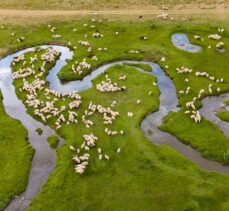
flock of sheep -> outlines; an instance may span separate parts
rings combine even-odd
[[[25,103],[30,107],[34,109],[34,115],[42,119],[42,121],[47,122],[50,118],[54,123],[55,129],[58,130],[64,125],[75,124],[79,123],[80,118],[78,117],[77,110],[82,103],[81,95],[76,91],[65,93],[60,93],[47,87],[47,82],[43,79],[47,73],[47,65],[55,63],[55,62],[61,54],[52,48],[46,48],[39,58],[38,54],[42,49],[34,49],[34,56],[31,56],[28,60],[24,54],[19,56],[13,60],[12,65],[22,64],[21,68],[13,73],[13,78],[16,80],[23,80],[23,85],[19,90],[22,92],[26,92],[26,99]],[[119,116],[119,112],[112,109],[116,106],[116,101],[113,101],[109,107],[105,107],[101,105],[97,105],[92,102],[91,101],[81,117],[81,122],[85,125],[86,128],[91,128],[94,124],[90,117],[97,113],[103,116],[103,123],[106,127],[104,131],[108,136],[124,135],[125,134],[123,129],[115,131],[107,127],[108,125],[112,125],[114,120]],[[83,174],[88,166],[90,158],[89,150],[97,145],[98,137],[91,133],[83,135],[83,144],[78,148],[70,145],[70,150],[73,152],[72,159],[75,165],[75,171],[79,174]],[[191,101],[186,102],[186,109],[185,114],[189,114],[191,119],[198,123],[201,121],[201,116],[195,105],[196,101],[208,92],[212,94],[213,85],[210,83],[207,90],[203,89],[199,91],[198,96],[194,97]],[[105,79],[96,85],[96,89],[100,92],[114,92],[123,91],[127,90],[126,86],[120,86],[115,82],[106,74]],[[85,57],[81,62],[77,61],[71,66],[71,69],[75,74],[80,75],[91,69],[91,65]],[[195,72],[195,77],[204,77],[211,81],[218,83],[222,83],[223,79],[217,79],[205,72]],[[100,148],[98,148],[98,156],[99,160],[108,160],[111,158]],[[178,74],[192,74],[193,70],[186,67],[176,68]],[[87,48],[87,52],[91,52],[92,48],[89,42],[84,40],[79,40],[78,43],[82,46]],[[55,33],[57,28],[49,25],[50,30],[54,39],[62,37],[61,35]],[[179,94],[184,94],[189,95],[191,91],[191,87],[189,86],[184,90],[179,90]],[[91,36],[96,39],[102,38],[104,35],[98,32],[94,32]],[[221,36],[217,34],[209,35],[209,38],[215,40],[220,40]],[[127,76],[123,74],[119,76],[119,80],[123,81],[127,80]],[[40,90],[44,92],[43,99],[39,99],[39,94]],[[127,117],[132,118],[134,115],[131,111],[127,112]],[[225,44],[221,42],[216,45],[217,48],[222,48]],[[107,51],[108,47],[105,47],[96,49],[99,51]],[[63,102],[67,102],[67,106],[58,106],[59,102]],[[138,54],[140,52],[136,50],[129,50],[130,53]],[[95,61],[99,59],[94,55],[91,59]],[[166,15],[159,16],[159,17],[165,19],[169,17]],[[142,102],[139,98],[136,103],[138,105]],[[195,34],[194,39],[200,39],[200,37]],[[184,81],[189,84],[189,80],[187,77]],[[218,32],[223,33],[224,29],[220,29]],[[117,148],[117,153],[120,153],[121,149]],[[216,87],[217,92],[220,92],[220,88]],[[24,40],[23,37],[18,40],[20,42]],[[147,37],[143,37],[144,41],[148,39]],[[38,71],[35,67],[39,64]],[[73,33],[77,31],[77,29],[73,29]],[[119,35],[119,33],[115,31],[115,35]],[[31,79],[33,76],[33,80],[27,80],[27,78]],[[164,56],[161,61],[165,61]],[[152,91],[147,94],[152,95]],[[67,45],[71,46],[70,41]],[[89,27],[93,28],[94,24]],[[75,45],[73,48],[78,49]],[[87,38],[86,33],[84,38]],[[40,66],[39,62],[43,63]],[[93,19],[92,22],[97,21]]]
[[[198,96],[193,97],[192,101],[186,102],[186,106],[187,110],[186,109],[185,114],[190,114],[191,119],[192,119],[196,122],[194,123],[199,123],[201,120],[201,116],[198,110],[196,110],[195,102],[200,99],[205,95],[214,93],[213,92],[213,87],[212,83],[209,83],[207,91],[206,89],[201,89],[198,94]],[[197,77],[204,77],[209,80],[216,83],[223,83],[223,78],[219,79],[213,76],[211,76],[206,72],[201,72],[197,71],[194,75]],[[186,67],[176,68],[178,74],[190,74],[194,71],[191,69]],[[179,90],[178,93],[182,95],[184,94],[189,95],[191,91],[191,87],[189,86],[184,90]],[[183,80],[187,83],[189,83],[189,79],[187,78],[186,78]],[[217,87],[215,88],[217,92],[220,92],[220,87]]]
[[[35,54],[27,58],[27,54],[23,54],[13,59],[12,65],[16,67],[19,63],[20,68],[15,70],[13,73],[13,80],[22,80],[23,84],[19,91],[24,93],[26,91],[26,98],[25,102],[27,106],[32,108],[35,116],[39,117],[42,121],[47,122],[49,119],[54,120],[54,125],[56,130],[60,129],[65,124],[77,124],[79,120],[78,118],[77,109],[82,103],[81,97],[77,91],[75,91],[68,93],[60,93],[54,90],[50,90],[47,86],[47,83],[44,79],[47,73],[47,65],[55,63],[55,62],[61,54],[52,48],[48,48],[44,50],[38,48],[31,51]],[[95,146],[99,138],[92,134],[85,134],[83,137],[84,141],[80,148],[76,150],[74,146],[70,146],[70,150],[74,152],[72,159],[75,163],[75,169],[76,173],[80,174],[84,173],[90,158],[89,149]],[[116,104],[114,100],[108,108],[101,105],[97,105],[92,103],[91,101],[81,118],[82,123],[88,128],[92,127],[95,124],[89,118],[97,112],[103,116],[103,125],[112,125],[114,120],[119,116],[119,112],[113,110]],[[106,80],[96,85],[97,90],[101,92],[109,92],[122,91],[127,90],[125,86],[120,87],[110,79],[108,75],[106,75]],[[81,62],[76,61],[72,66],[72,71],[79,75],[83,73],[84,70],[89,70],[91,67],[86,58]],[[116,131],[109,129],[106,126],[105,132],[108,136],[125,135],[123,130]],[[108,155],[102,152],[101,148],[98,148],[99,160],[105,159],[109,161],[110,157]],[[62,36],[55,33],[56,27],[49,26],[50,30],[53,34],[54,39]],[[79,41],[80,45],[88,47],[88,53],[91,49],[89,42],[85,41]],[[56,106],[60,102],[69,100],[68,106],[65,105],[61,106]],[[103,37],[103,35],[99,33],[94,33],[92,37],[97,38]],[[123,81],[127,79],[126,75],[122,74],[118,79]],[[45,99],[40,100],[40,91],[44,92],[43,96]],[[107,51],[107,48],[98,48],[98,51]],[[127,116],[133,116],[132,112],[128,112]],[[93,56],[92,60],[97,60],[97,56]],[[117,148],[117,153],[120,153],[121,149]],[[40,56],[37,53],[42,52]],[[118,35],[118,31],[114,34]]]
[[[222,36],[223,35],[219,35],[222,34],[223,34],[225,30],[221,28],[218,29],[218,33],[215,34],[211,34],[207,37],[210,39],[218,41],[221,40]],[[220,41],[221,42],[216,43],[215,48],[216,46],[216,50],[221,51],[219,50],[223,50],[224,46],[224,42]],[[201,40],[203,43],[204,39],[200,37],[202,36],[197,35],[194,35],[194,39],[199,40]],[[208,48],[212,48],[211,44],[210,46],[209,44]],[[220,33],[221,34],[217,34],[219,33]]]
[[[96,89],[100,91],[101,92],[111,92],[122,91],[126,90],[126,86],[119,87],[117,83],[113,83],[111,79],[110,79],[108,75],[104,76],[106,77],[105,81],[103,81],[100,83],[96,85]],[[120,76],[120,80],[125,80],[125,76]]]
[[[204,88],[199,91],[198,96],[193,97],[191,101],[187,102],[186,103],[186,108],[187,110],[183,113],[188,114],[189,114],[191,119],[192,119],[196,122],[194,123],[199,123],[201,120],[201,116],[199,112],[196,108],[196,104],[195,106],[196,101],[200,99],[205,95],[210,94],[210,96],[213,92],[213,84],[211,83],[210,82],[207,89],[204,89]],[[224,79],[222,78],[220,78],[220,79],[213,76],[212,76],[206,72],[204,72],[196,71],[194,75],[197,77],[204,77],[209,80],[216,83],[223,83]],[[177,73],[180,74],[190,74],[194,71],[192,69],[182,66],[184,67],[176,68]],[[186,94],[184,95],[189,95],[191,91],[191,87],[189,86],[184,90],[180,90],[177,92],[181,95]],[[215,40],[219,40],[223,37],[220,35],[216,34],[212,34],[207,37],[210,39]],[[222,42],[220,42],[216,44],[216,48],[218,49],[222,49],[224,47],[224,43]],[[205,40],[198,35],[194,35],[194,38],[197,39],[204,41]],[[216,92],[220,92],[221,90],[219,86],[215,87]],[[224,29],[218,29],[219,34],[224,32]],[[189,79],[185,77],[184,82],[189,83]]]
[[[22,80],[23,84],[19,91],[22,92],[26,92],[26,98],[25,103],[32,108],[35,116],[39,117],[42,121],[46,122],[51,118],[54,124],[56,130],[60,129],[64,124],[77,124],[79,120],[78,117],[77,110],[83,102],[80,95],[76,90],[68,93],[60,93],[54,90],[50,90],[47,86],[47,82],[43,79],[47,73],[47,65],[55,62],[58,58],[60,56],[58,52],[52,48],[46,48],[39,57],[38,53],[42,51],[41,49],[33,49],[35,55],[28,58],[23,54],[15,58],[12,63],[13,67],[19,64],[20,68],[13,72],[13,80]],[[87,129],[94,125],[93,121],[88,119],[96,113],[103,115],[103,125],[112,125],[114,120],[119,116],[119,112],[113,110],[116,104],[114,100],[108,108],[101,105],[97,105],[92,102],[91,101],[81,117],[82,124],[83,123]],[[72,159],[75,163],[75,171],[80,174],[84,172],[88,164],[90,156],[89,152],[90,148],[95,147],[98,139],[94,134],[85,134],[83,137],[84,141],[79,150],[76,150],[74,146],[70,146],[70,150],[74,151]],[[110,82],[106,89],[106,90],[119,91],[125,90],[125,88],[118,89],[116,85],[111,83],[111,80],[107,74],[105,79]],[[120,135],[124,135],[124,130],[114,131],[105,127],[105,133],[109,136]],[[109,161],[110,157],[106,153],[102,154],[101,148],[99,151],[99,160],[105,159]],[[68,105],[57,106],[58,102],[68,101]],[[126,75],[121,74],[120,80],[126,80]],[[39,91],[43,91],[43,100],[39,99],[40,95]],[[121,149],[119,147],[116,152],[119,153]],[[98,83],[96,87],[100,87]],[[41,67],[39,64],[41,62]]]

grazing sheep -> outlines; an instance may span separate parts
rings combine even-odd
[[[109,156],[105,154],[104,156],[106,160],[109,160],[111,158]]]
[[[73,151],[77,150],[72,146],[71,146],[68,148],[72,151]]]
[[[220,40],[221,38],[221,36],[217,34],[212,34],[207,37],[214,40]]]
[[[128,112],[127,115],[129,117],[133,117],[133,113],[132,112]]]
[[[192,73],[192,69],[190,69],[186,67],[182,67],[180,68],[176,68],[177,72],[177,73],[181,74],[186,73]]]
[[[96,89],[100,91],[101,92],[112,92],[123,91],[127,88],[125,86],[121,87],[117,87],[119,86],[115,83],[112,83],[112,80],[108,77],[110,76],[106,75],[106,80],[96,85]]]

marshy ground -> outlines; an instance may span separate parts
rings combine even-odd
[[[57,154],[56,166],[48,178],[41,190],[32,201],[27,210],[173,210],[229,210],[229,175],[216,172],[206,171],[171,147],[165,145],[157,146],[146,138],[140,129],[141,120],[150,113],[158,111],[160,104],[160,95],[157,78],[151,74],[150,66],[139,64],[125,64],[112,66],[92,80],[93,86],[79,92],[81,102],[74,108],[68,107],[73,100],[68,96],[57,97],[46,91],[50,85],[46,79],[49,72],[58,60],[60,55],[55,55],[52,61],[43,65],[46,50],[42,49],[23,54],[25,58],[10,67],[15,74],[24,68],[30,68],[34,70],[30,75],[15,79],[13,83],[18,98],[22,101],[31,117],[54,130],[64,139],[64,143],[56,150]],[[73,52],[73,57],[58,73],[59,79],[66,83],[84,78],[98,67],[113,61],[126,60],[155,62],[161,67],[174,84],[179,102],[179,109],[168,113],[165,117],[160,129],[171,134],[181,142],[189,145],[197,151],[205,158],[220,163],[228,163],[229,157],[229,139],[215,123],[207,120],[202,115],[201,120],[198,124],[185,113],[188,109],[186,103],[195,100],[195,111],[200,110],[202,99],[212,95],[220,95],[229,91],[228,53],[229,39],[229,31],[228,22],[219,20],[201,21],[180,19],[173,21],[164,21],[157,19],[126,19],[122,21],[93,15],[75,20],[49,21],[33,24],[29,22],[25,25],[2,22],[0,32],[0,49],[2,49],[2,58],[20,49],[46,44],[65,45]],[[34,151],[27,140],[26,129],[17,121],[10,118],[5,114],[3,105],[1,104],[0,134],[1,158],[0,166],[4,173],[0,175],[0,209],[4,209],[14,197],[25,190],[29,176],[29,172]],[[172,43],[171,36],[176,33],[183,33],[187,35],[191,43],[201,47],[201,51],[194,53],[187,52],[177,48]],[[104,108],[110,107],[112,111],[120,113],[108,125],[104,124],[104,116],[97,109],[92,115],[88,115],[90,101],[94,105],[100,105]],[[77,164],[72,160],[72,156],[81,156],[86,153],[90,153],[90,158],[87,167],[82,175],[77,174],[74,169]],[[45,120],[34,111],[38,108],[40,113],[46,102],[52,102],[60,113],[56,116],[47,117],[47,113],[43,112]],[[107,91],[103,92],[98,87],[106,81],[107,77],[121,89],[113,92]],[[88,149],[82,146],[85,134],[94,134],[98,139],[96,145]],[[226,121],[228,115],[226,98],[225,106],[216,113],[222,120]],[[42,101],[37,108],[28,103],[28,96],[32,93],[38,101]],[[31,92],[35,80],[45,81],[41,88]],[[69,111],[77,113],[77,122],[67,122],[70,115]],[[216,45],[220,42],[224,42],[225,51],[221,53],[216,50]],[[177,68],[186,67],[193,70],[187,73],[180,74]],[[58,140],[53,136],[48,139],[51,146],[56,147]],[[218,42],[207,37],[212,34],[218,34],[222,36]],[[206,72],[213,80],[206,77],[197,77],[196,72]],[[115,135],[109,136],[106,129],[119,132]],[[85,127],[91,123],[85,122],[85,118],[94,123],[89,127]],[[30,88],[24,88],[25,84],[32,84]],[[194,39],[194,35],[198,35],[202,39]],[[61,114],[66,120],[58,120]],[[199,98],[201,88],[205,90]],[[57,120],[61,124],[61,128],[56,124]],[[224,29],[223,34],[217,29]],[[31,63],[31,57],[36,59]]]

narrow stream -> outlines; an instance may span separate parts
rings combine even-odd
[[[229,100],[229,93],[226,93],[219,96],[212,96],[204,98],[202,102],[203,107],[200,110],[200,114],[206,118],[208,120],[216,124],[224,133],[224,135],[228,137],[229,135],[229,123],[218,118],[215,114],[220,108],[224,106],[224,101]]]
[[[29,142],[35,150],[35,154],[32,163],[28,184],[25,192],[13,200],[5,210],[8,211],[21,211],[26,209],[31,201],[40,191],[43,185],[46,181],[50,173],[55,166],[56,160],[56,154],[55,150],[51,149],[47,141],[47,137],[55,133],[55,131],[32,118],[31,116],[27,114],[26,109],[22,101],[18,99],[15,93],[15,89],[13,85],[11,65],[13,58],[19,55],[32,50],[32,48],[29,48],[10,55],[0,61],[0,88],[3,94],[3,104],[8,115],[15,119],[19,119],[27,129],[29,134]],[[147,116],[141,123],[141,129],[147,138],[157,145],[169,145],[188,158],[196,163],[204,169],[225,173],[229,173],[229,166],[224,166],[220,163],[203,158],[198,152],[189,146],[182,143],[173,136],[167,133],[163,132],[157,128],[162,122],[163,117],[167,115],[169,111],[178,111],[178,100],[175,87],[172,81],[158,65],[151,62],[145,61],[143,62],[135,62],[140,63],[149,64],[153,69],[152,74],[156,76],[158,81],[158,85],[161,93],[160,98],[160,107],[158,111]],[[55,46],[51,46],[56,50],[61,52],[61,56],[54,67],[50,71],[47,80],[50,84],[50,88],[63,93],[78,90],[78,91],[87,89],[92,86],[92,80],[111,66],[115,64],[121,64],[127,62],[134,62],[124,60],[103,65],[97,69],[80,81],[74,81],[62,84],[56,75],[61,68],[66,64],[66,59],[71,59],[73,54],[67,47]],[[201,110],[201,114],[211,121],[216,122],[212,117],[212,112],[209,113],[209,109],[215,109],[214,105],[210,106],[208,102],[203,101],[203,107]],[[213,98],[213,104],[218,101],[223,102],[228,95]],[[34,131],[38,128],[43,128],[43,134],[40,136]],[[227,136],[228,134],[228,127],[221,127],[221,128]],[[153,131],[152,135],[149,135],[148,131],[149,129]],[[42,48],[46,48],[50,46],[39,46]],[[223,123],[219,123],[219,126],[225,124]],[[222,122],[219,118],[218,122]],[[63,143],[63,139],[61,139],[61,143]]]
[[[172,40],[173,45],[182,50],[193,53],[197,53],[197,52],[201,51],[201,47],[197,45],[191,44],[186,34],[178,33],[174,34],[173,34],[171,38]]]
[[[0,88],[3,95],[3,104],[5,108],[7,114],[11,117],[20,121],[26,128],[28,132],[28,138],[29,142],[35,150],[35,154],[33,158],[30,171],[29,180],[27,186],[26,191],[21,194],[13,200],[11,202],[5,210],[8,211],[18,211],[25,210],[29,205],[32,199],[40,192],[43,185],[46,181],[49,175],[55,167],[56,159],[56,151],[52,149],[46,139],[51,135],[57,134],[56,132],[49,127],[44,125],[27,114],[27,111],[22,101],[16,96],[15,89],[13,85],[11,63],[13,58],[24,53],[32,50],[32,48],[28,48],[30,49],[22,50],[6,57],[0,61]],[[65,60],[72,55],[67,53],[70,52],[68,48],[57,46],[52,46],[56,49],[62,53],[61,57],[51,71],[58,70],[66,64]],[[36,131],[37,128],[41,128],[43,131],[42,135],[38,135]],[[64,140],[59,137],[61,145]],[[50,46],[42,46],[44,49]]]

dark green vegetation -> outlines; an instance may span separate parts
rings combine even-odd
[[[223,108],[221,110],[216,112],[216,114],[221,120],[229,122],[229,111]],[[229,106],[229,101],[226,101],[224,102],[225,106]]]
[[[90,129],[86,128],[80,120],[78,125],[65,125],[57,132],[66,139],[65,143],[58,151],[58,161],[55,169],[39,195],[33,202],[29,210],[61,210],[183,210],[229,210],[229,177],[215,173],[203,172],[190,161],[168,147],[156,147],[146,139],[140,131],[139,125],[143,117],[148,113],[158,109],[159,97],[158,89],[151,85],[155,78],[146,73],[139,72],[128,65],[121,66],[117,65],[106,71],[115,82],[122,73],[127,74],[127,80],[118,82],[119,84],[127,86],[127,91],[115,93],[101,93],[93,87],[80,93],[84,104],[76,111],[80,118],[90,102],[109,106],[114,99],[118,102],[114,110],[120,111],[120,115],[109,128],[116,130],[123,129],[126,135],[110,137],[105,134],[101,115],[96,114],[92,118],[95,126]],[[198,149],[204,156],[221,161],[227,161],[229,158],[228,154],[229,144],[228,140],[215,125],[205,120],[197,125],[188,117],[184,113],[185,103],[197,95],[200,89],[208,87],[209,80],[195,77],[193,73],[186,75],[177,75],[176,67],[186,66],[191,68],[195,71],[205,71],[218,78],[224,77],[224,84],[213,84],[213,94],[216,94],[215,87],[220,86],[222,92],[228,90],[229,74],[227,70],[229,55],[225,53],[216,53],[214,47],[207,49],[208,44],[213,46],[217,43],[208,39],[208,35],[217,32],[217,26],[227,29],[222,38],[226,47],[229,46],[229,28],[227,24],[218,23],[196,24],[192,23],[148,21],[144,22],[114,22],[105,20],[101,23],[82,19],[81,21],[65,23],[51,23],[57,27],[56,33],[63,37],[55,41],[51,39],[52,34],[46,25],[41,25],[30,27],[6,26],[0,35],[0,47],[9,49],[10,51],[27,46],[53,42],[67,45],[71,41],[71,47],[77,46],[74,58],[59,74],[60,78],[67,80],[73,80],[84,76],[94,68],[108,62],[121,59],[146,60],[157,62],[162,66],[175,83],[177,90],[185,89],[189,85],[192,92],[188,95],[179,95],[182,108],[180,112],[170,114],[165,120],[164,129],[173,133],[176,137]],[[91,157],[89,166],[84,175],[80,176],[75,173],[69,146],[79,147],[82,142],[82,135],[92,132],[100,138],[96,148],[90,151]],[[192,40],[192,43],[199,44],[203,47],[203,52],[196,54],[190,54],[175,48],[171,43],[170,37],[173,32],[185,32],[191,37],[197,33],[205,38],[204,42]],[[93,68],[79,77],[71,71],[71,65],[76,61],[82,61],[85,56]],[[97,146],[111,156],[109,161],[98,159]],[[87,48],[79,45],[78,40],[85,40],[91,43],[92,52],[87,52]],[[100,31],[105,37],[96,39],[91,36],[96,31]],[[22,44],[17,43],[16,37],[25,36],[26,40]],[[104,79],[104,75],[102,74],[93,81],[94,85]],[[96,51],[100,47],[108,47],[108,52]],[[134,112],[134,118],[127,118],[127,111]],[[25,100],[25,93],[17,92],[20,98]],[[21,86],[20,81],[15,81],[17,91]],[[131,54],[129,50],[138,50],[140,54]],[[166,62],[159,62],[162,56],[166,56]],[[141,40],[141,36],[148,36],[148,41]],[[98,61],[91,61],[94,55],[98,56]],[[53,125],[53,121],[51,118],[46,124]],[[136,105],[138,99],[142,99],[142,104]],[[69,102],[62,101],[58,106],[64,105]],[[16,32],[15,37],[10,37],[11,32]],[[120,147],[122,152],[118,155],[116,151]],[[183,81],[189,77],[189,84]],[[77,28],[78,32],[72,32],[73,28]],[[152,90],[153,96],[147,95]],[[42,99],[42,91],[38,97]],[[117,30],[120,35],[114,35]],[[28,113],[33,114],[32,108]],[[82,25],[88,22],[88,26]],[[95,25],[94,29],[89,25]],[[166,64],[170,68],[165,68]]]
[[[49,136],[48,139],[47,139],[50,145],[53,149],[56,149],[58,145],[59,140],[57,136],[55,135],[51,135],[53,136]]]
[[[0,148],[0,172],[1,170],[0,177],[0,210],[2,210],[12,198],[16,195],[20,194],[24,190],[26,186],[30,168],[30,162],[33,156],[33,152],[32,148],[28,145],[26,129],[22,126],[20,122],[12,119],[6,114],[2,103],[0,103]],[[2,95],[0,92],[0,98],[2,101]]]
[[[229,111],[223,110],[225,111],[220,111],[216,113],[216,114],[220,119],[224,121],[228,121],[229,123]]]
[[[37,128],[36,131],[40,136],[43,132],[44,131],[40,128]]]

